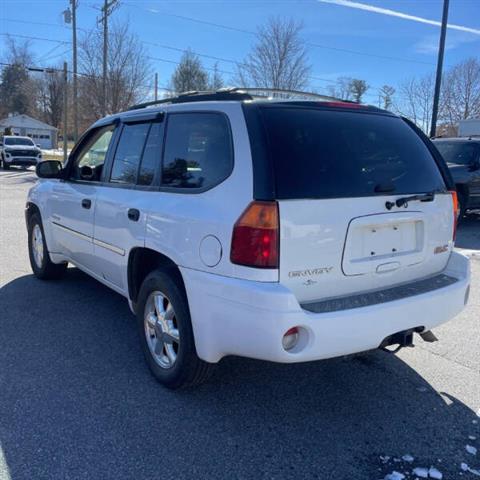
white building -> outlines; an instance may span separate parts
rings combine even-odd
[[[28,116],[24,114],[10,116],[1,120],[0,121],[0,133],[3,134],[5,128],[11,128],[13,135],[28,136],[43,149],[48,149],[57,148],[57,135],[58,129],[52,126]]]

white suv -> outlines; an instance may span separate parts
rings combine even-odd
[[[377,108],[337,101],[260,99],[246,92],[236,90],[207,94],[189,94],[98,120],[81,138],[63,169],[61,162],[47,161],[37,165],[38,182],[30,191],[26,208],[31,266],[38,278],[58,277],[70,262],[125,297],[137,318],[141,342],[150,370],[163,385],[174,388],[203,381],[222,356],[234,355],[287,363],[323,359],[393,345],[411,345],[414,331],[430,342],[435,339],[430,329],[456,316],[467,303],[470,279],[468,258],[453,251],[457,210],[456,195],[447,168],[429,140],[408,121]]]

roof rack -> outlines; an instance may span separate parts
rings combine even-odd
[[[239,101],[248,100],[252,100],[260,98],[271,99],[287,99],[319,101],[338,101],[350,103],[356,103],[347,100],[343,100],[335,97],[306,92],[291,90],[273,89],[260,87],[256,88],[245,88],[239,87],[237,88],[226,88],[215,91],[191,91],[182,93],[175,97],[167,98],[159,100],[141,103],[130,107],[129,110],[135,110],[163,104],[174,104],[192,102],[215,101],[230,101],[235,100]]]

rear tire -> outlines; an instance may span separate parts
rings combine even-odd
[[[56,279],[61,277],[65,272],[68,265],[67,263],[56,264],[51,261],[46,244],[44,231],[40,216],[38,213],[33,213],[29,220],[28,227],[28,247],[30,264],[33,272],[36,277],[43,280]]]
[[[154,377],[163,385],[171,389],[174,389],[201,384],[209,378],[214,369],[215,365],[204,361],[199,358],[196,351],[187,297],[183,285],[165,270],[155,270],[146,277],[140,289],[137,305],[137,322],[141,345],[146,361]]]

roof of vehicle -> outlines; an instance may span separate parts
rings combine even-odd
[[[4,138],[13,138],[30,139],[31,141],[31,138],[27,136],[11,135],[5,135],[5,134],[1,136]]]
[[[476,142],[474,143],[480,142],[480,136],[471,136],[469,137],[440,137],[432,138],[432,141],[437,142],[472,142],[470,141]]]
[[[6,139],[10,138],[23,139],[27,139],[32,141],[33,142],[32,138],[27,136],[11,135],[2,135],[1,138]]]
[[[127,111],[118,113],[97,121],[94,126],[106,125],[115,121],[136,118],[141,119],[144,115],[149,117],[154,114],[164,112],[170,105],[207,102],[238,102],[246,104],[278,105],[293,106],[311,106],[338,109],[343,109],[384,114],[394,116],[394,114],[376,107],[330,96],[307,92],[264,88],[229,88],[216,91],[198,91],[186,92],[174,97],[138,104],[131,107]]]

